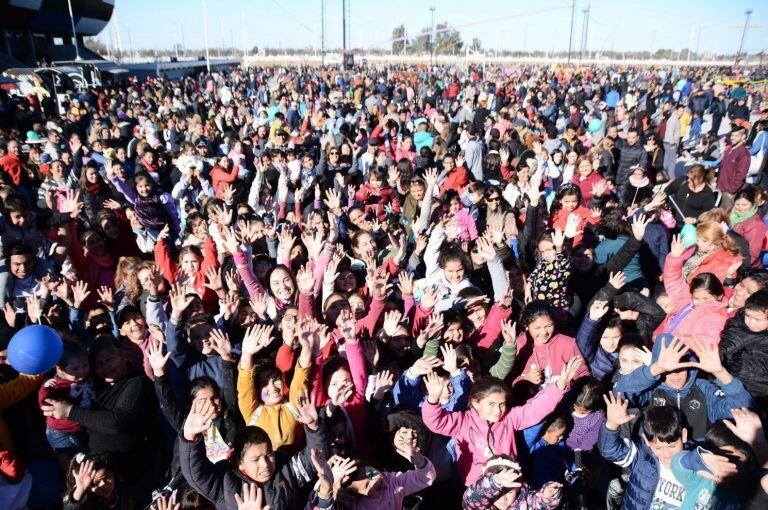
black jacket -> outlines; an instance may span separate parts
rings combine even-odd
[[[622,139],[618,145],[620,152],[616,177],[616,183],[623,183],[627,181],[631,172],[632,167],[637,165],[646,168],[647,164],[647,155],[644,146],[639,141],[630,146]]]
[[[242,485],[251,482],[238,468],[227,461],[221,461],[214,465],[207,458],[203,440],[188,441],[180,434],[179,441],[179,458],[182,472],[188,484],[203,496],[215,503],[217,510],[237,510],[238,506],[235,499],[235,494],[242,495]],[[300,489],[313,481],[316,475],[310,456],[311,449],[325,449],[324,429],[321,425],[316,432],[304,427],[307,444],[305,448],[284,463],[278,463],[271,479],[261,487],[264,493],[265,503],[273,510],[290,510],[304,507],[306,503],[305,492]]]
[[[754,397],[763,399],[768,397],[768,332],[756,333],[749,330],[744,321],[744,310],[740,310],[736,316],[728,321],[722,335],[722,339],[719,348],[723,365],[733,376],[741,380],[745,387]]]

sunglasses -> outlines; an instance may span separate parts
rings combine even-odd
[[[486,198],[486,201],[489,202],[500,202],[501,200],[501,198],[497,196],[495,197],[490,197]]]

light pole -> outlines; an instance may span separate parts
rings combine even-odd
[[[572,3],[571,8],[572,6],[571,19],[569,37],[569,43],[568,50],[567,63],[570,64],[572,47],[572,42],[574,22],[575,10],[575,0],[572,0],[571,3]]]
[[[76,31],[73,12],[71,0],[68,0],[68,6],[70,17],[72,29],[73,41],[76,55],[75,60],[79,61],[82,60],[80,55],[79,50]]]
[[[203,0],[203,10],[204,32],[205,43],[206,59],[206,65],[207,71],[209,74],[211,70],[210,61],[210,57],[208,35],[207,8],[207,0]]]
[[[738,62],[740,58],[742,52],[746,34],[750,18],[752,13],[752,9],[748,9],[744,12],[746,17],[745,22],[743,29],[741,38],[738,52],[736,56],[736,62]]]
[[[324,60],[325,56],[325,0],[321,0],[321,65],[324,66],[325,62]]]
[[[431,23],[430,44],[430,66],[434,65],[435,45],[435,7],[433,6],[429,8],[431,12]]]

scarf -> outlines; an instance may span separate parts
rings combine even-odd
[[[96,183],[92,183],[87,185],[87,190],[92,194],[96,195],[100,195],[101,194],[103,189],[101,183],[97,182]]]
[[[739,223],[743,222],[749,219],[754,216],[757,212],[757,206],[753,206],[750,210],[743,214],[739,214],[734,208],[731,210],[730,217],[731,228],[732,227]]]

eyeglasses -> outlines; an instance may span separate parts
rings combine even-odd
[[[336,151],[331,151],[333,152],[329,152],[329,155],[336,155],[340,154]]]

